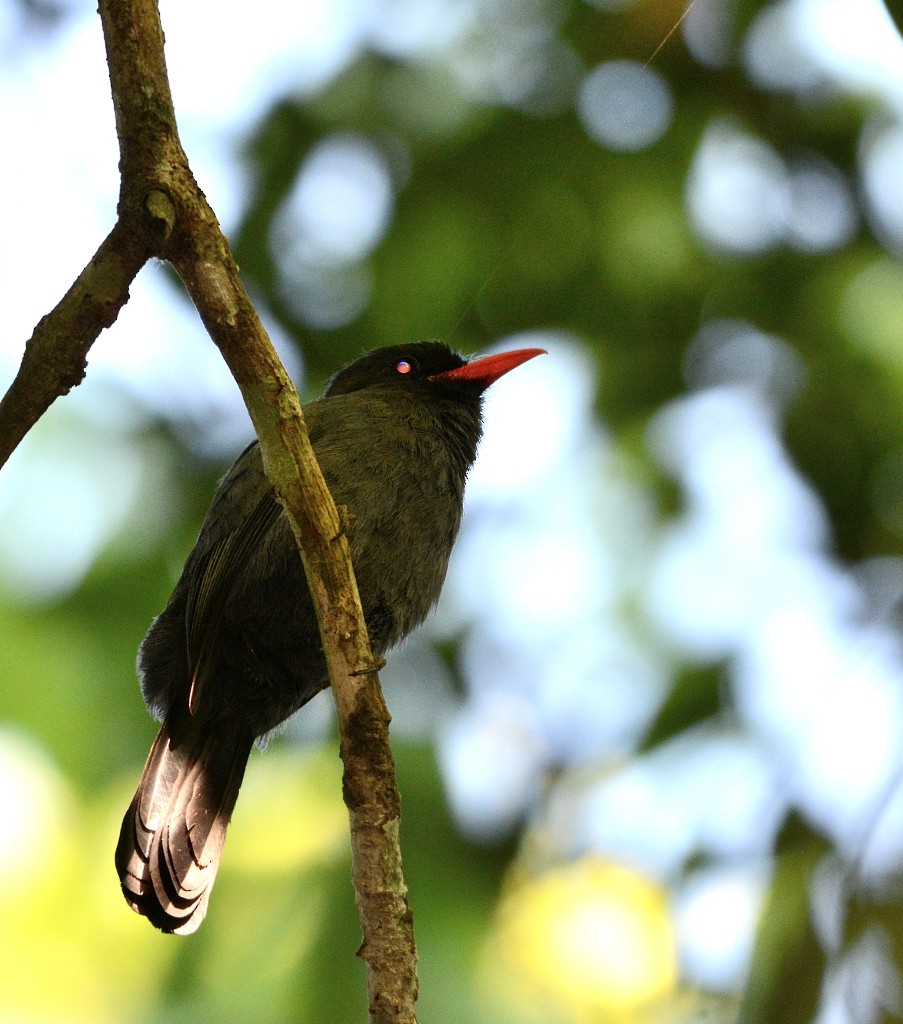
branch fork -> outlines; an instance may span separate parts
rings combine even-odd
[[[176,268],[204,323],[239,386],[259,438],[264,467],[293,527],[316,610],[339,722],[340,749],[344,764],[343,793],[350,817],[353,880],[364,936],[360,951],[368,966],[369,1019],[374,1024],[416,1024],[416,953],[398,842],[399,800],[388,733],[389,717],[376,673],[384,662],[372,655],[342,522],[312,452],[296,390],[273,348],[240,279],[228,242],[192,173],[178,135],[163,49],[163,33],[156,0],[99,0],[99,12],[104,33],[120,151],[121,187],[116,224],[58,305],[40,321],[26,346],[19,372],[0,403],[0,467],[53,401],[83,380],[88,352],[101,331],[114,323],[138,272],[150,258],[166,259]]]

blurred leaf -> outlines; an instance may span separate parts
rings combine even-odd
[[[813,928],[810,903],[813,874],[829,850],[829,845],[794,814],[785,822],[778,839],[774,874],[758,932],[749,977],[736,1024],[805,1024],[815,1019],[827,960]]]
[[[679,675],[643,742],[640,749],[647,751],[665,742],[678,734],[716,715],[721,708],[720,687],[722,672],[721,666],[709,666],[683,670]]]

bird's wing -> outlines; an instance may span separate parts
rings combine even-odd
[[[186,575],[190,581],[186,609],[186,631],[189,663],[192,671],[189,705],[192,714],[197,710],[211,667],[221,613],[234,584],[250,557],[276,522],[282,510],[264,473],[256,441],[244,451],[219,486],[186,569]]]
[[[220,484],[200,531],[198,540],[184,570],[186,578],[190,581],[186,607],[186,632],[189,664],[192,674],[188,706],[193,713],[198,709],[202,693],[211,673],[220,617],[235,581],[281,515],[282,508],[264,471],[259,447],[256,440],[244,450]],[[303,408],[311,443],[316,444],[325,426],[324,401],[313,401]]]

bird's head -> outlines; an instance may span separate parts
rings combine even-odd
[[[326,397],[349,393],[375,385],[396,385],[402,389],[421,388],[427,392],[464,394],[477,397],[503,375],[522,363],[545,351],[538,348],[521,349],[492,355],[469,361],[441,342],[432,341],[385,347],[370,352],[338,372],[333,378],[326,392]]]

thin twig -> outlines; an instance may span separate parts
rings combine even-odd
[[[0,467],[4,465],[17,446],[54,401],[79,384],[84,377],[88,351],[102,330],[112,324],[129,296],[129,287],[150,254],[140,235],[131,232],[120,220],[101,245],[94,256],[53,310],[41,319],[26,345],[18,373],[0,402]]]

